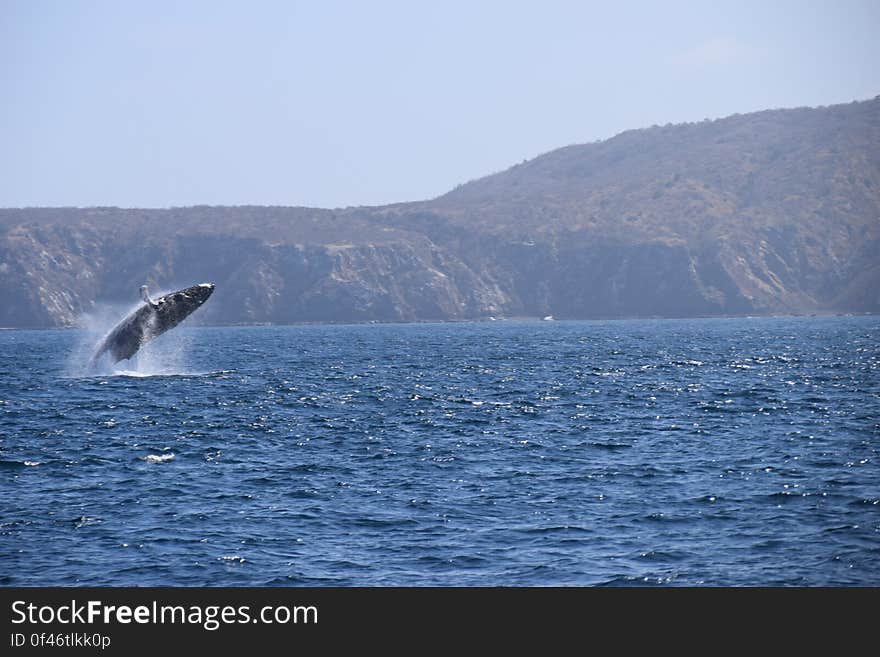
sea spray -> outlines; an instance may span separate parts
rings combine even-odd
[[[96,306],[92,312],[81,315],[77,321],[79,336],[72,347],[65,370],[66,377],[112,376],[129,376],[142,377],[193,374],[188,369],[186,359],[192,338],[184,328],[168,332],[154,339],[145,345],[130,359],[112,363],[108,353],[93,362],[94,354],[103,340],[121,321],[135,311],[143,303],[139,301],[126,307],[118,304],[104,304]]]

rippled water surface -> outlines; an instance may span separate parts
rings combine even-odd
[[[75,331],[0,331],[0,583],[8,585],[522,585],[668,584],[679,585],[880,585],[880,317],[553,322],[180,329],[158,339],[136,366],[96,376],[83,370],[85,335]]]

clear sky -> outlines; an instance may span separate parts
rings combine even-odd
[[[0,0],[0,206],[160,206],[267,204],[340,207],[432,198],[466,182],[561,146],[604,139],[626,129],[718,117],[769,108],[827,105],[880,95],[880,0],[641,2],[431,0],[338,2],[334,1],[90,1]]]

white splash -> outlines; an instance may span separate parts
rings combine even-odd
[[[107,353],[96,363],[92,364],[92,357],[102,341],[117,324],[143,304],[140,300],[127,307],[116,305],[103,305],[96,308],[94,312],[79,317],[77,323],[82,332],[70,354],[65,372],[67,377],[118,376],[141,377],[187,375],[199,374],[188,369],[186,361],[192,338],[184,326],[167,332],[142,347],[131,359],[112,364]]]
[[[175,457],[175,453],[168,453],[160,455],[155,455],[151,454],[141,458],[148,463],[161,463],[171,461]]]

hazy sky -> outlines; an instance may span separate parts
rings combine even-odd
[[[880,95],[880,1],[834,1],[576,2],[341,1],[84,1],[0,0],[0,206],[92,206],[160,207],[202,204],[271,204],[337,207],[423,199],[561,146],[607,138],[625,129],[711,118],[769,108],[836,104]]]

